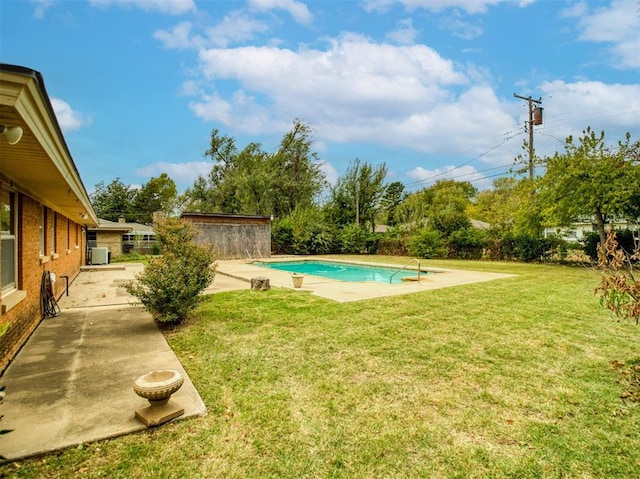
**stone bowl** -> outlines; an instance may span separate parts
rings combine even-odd
[[[166,403],[174,392],[180,389],[184,381],[182,374],[177,371],[171,370],[154,370],[138,378],[134,383],[133,388],[135,393],[141,397],[147,399],[152,404],[156,404],[161,405]]]

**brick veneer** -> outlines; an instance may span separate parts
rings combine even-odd
[[[77,276],[84,259],[85,245],[85,235],[80,224],[47,208],[46,213],[47,236],[46,246],[48,261],[43,262],[40,255],[40,242],[39,237],[41,204],[28,196],[18,193],[18,222],[17,226],[18,236],[18,289],[26,292],[26,297],[10,310],[0,316],[0,326],[9,324],[7,331],[0,339],[0,371],[3,371],[42,319],[40,308],[40,294],[42,275],[46,270],[56,274],[57,280],[54,284],[54,291],[57,299],[64,293],[66,284],[62,276],[69,276],[69,283]],[[52,254],[53,247],[51,239],[54,229],[56,233],[56,251]],[[0,308],[3,302],[0,296]]]

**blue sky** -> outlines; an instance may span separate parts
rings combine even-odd
[[[166,171],[182,190],[212,167],[204,155],[213,127],[235,138],[239,147],[255,140],[272,152],[297,117],[314,128],[315,147],[329,181],[334,181],[354,158],[376,165],[385,161],[389,170],[388,181],[402,181],[411,191],[443,178],[469,180],[481,190],[508,170],[526,137],[527,104],[512,94],[541,98],[546,120],[535,131],[534,144],[539,155],[552,155],[568,134],[578,135],[586,126],[605,131],[608,142],[615,144],[628,130],[634,139],[640,138],[640,0],[589,1],[559,0],[374,0],[342,1],[252,0],[240,1],[172,0],[3,0],[0,4],[0,61],[40,70],[75,162],[89,192],[100,181],[107,183],[118,177],[127,184],[139,185]]]

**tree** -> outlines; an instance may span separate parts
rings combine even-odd
[[[291,130],[283,138],[276,153],[268,158],[268,171],[272,173],[273,183],[273,190],[272,195],[274,201],[272,214],[277,217],[282,217],[292,213],[297,207],[305,208],[310,206],[326,185],[324,174],[320,168],[321,162],[317,153],[312,151],[313,141],[311,135],[312,131],[309,126],[296,119]]]
[[[575,144],[572,136],[566,138],[564,154],[557,153],[546,161],[546,172],[539,182],[538,194],[542,202],[544,215],[549,223],[559,226],[567,226],[581,218],[594,217],[602,246],[606,241],[605,225],[612,219],[634,219],[640,217],[640,166],[636,155],[638,142],[631,144],[628,132],[624,142],[619,142],[617,149],[606,147],[604,131],[597,135],[589,126]]]
[[[135,219],[133,214],[136,191],[131,185],[125,185],[118,177],[109,184],[105,186],[104,182],[100,182],[95,186],[95,190],[90,196],[91,202],[98,217],[111,221],[117,221],[119,217],[124,217],[126,221],[132,221]]]
[[[384,181],[388,170],[384,163],[375,167],[365,162],[361,164],[357,157],[348,167],[344,175],[339,178],[335,186],[331,188],[330,197],[325,209],[332,223],[338,226],[345,226],[349,224],[366,225],[370,231],[374,231],[376,214],[380,205],[380,201],[385,190]]]
[[[397,220],[402,223],[409,224],[415,227],[427,225],[432,229],[439,231],[445,238],[456,230],[470,226],[470,220],[465,212],[470,204],[470,199],[476,195],[476,189],[468,182],[461,182],[449,180],[440,180],[431,186],[409,196],[397,209]]]
[[[493,188],[488,190],[480,191],[476,196],[476,201],[467,207],[467,212],[471,218],[483,221],[489,223],[493,229],[500,232],[512,229],[520,200],[520,196],[517,191],[518,180],[512,177],[502,177],[494,180],[492,184]]]
[[[280,217],[288,215],[298,206],[306,207],[312,204],[319,193],[325,185],[324,175],[320,169],[320,161],[316,153],[312,151],[311,128],[299,120],[295,120],[292,130],[285,134],[276,152],[270,153],[264,151],[259,143],[251,142],[243,150],[238,149],[233,138],[222,134],[216,129],[211,131],[210,146],[203,156],[210,158],[214,163],[207,177],[199,177],[184,195],[187,210],[216,211],[225,213],[268,214]]]
[[[153,177],[137,191],[133,204],[134,215],[137,222],[148,224],[152,222],[152,216],[154,212],[160,211],[168,215],[172,213],[176,205],[177,195],[177,189],[175,183],[166,173],[162,173],[159,177]]]
[[[447,237],[459,229],[470,227],[471,223],[466,213],[467,208],[470,203],[470,199],[476,195],[477,191],[468,181],[460,182],[453,180],[439,180],[432,186],[425,191],[425,199],[429,205],[427,212],[431,226]]]
[[[401,203],[406,199],[407,195],[405,192],[405,187],[403,183],[398,180],[387,185],[381,200],[380,206],[384,217],[383,221],[385,225],[393,226],[396,224],[395,215],[396,210]]]

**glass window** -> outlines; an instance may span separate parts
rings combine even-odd
[[[40,211],[39,234],[39,253],[41,256],[45,255],[45,228],[46,224],[45,219],[46,212],[44,206],[40,206]]]
[[[3,294],[16,288],[17,268],[16,216],[15,193],[3,190],[0,205],[0,215],[1,219],[0,223],[1,251],[1,290]]]

